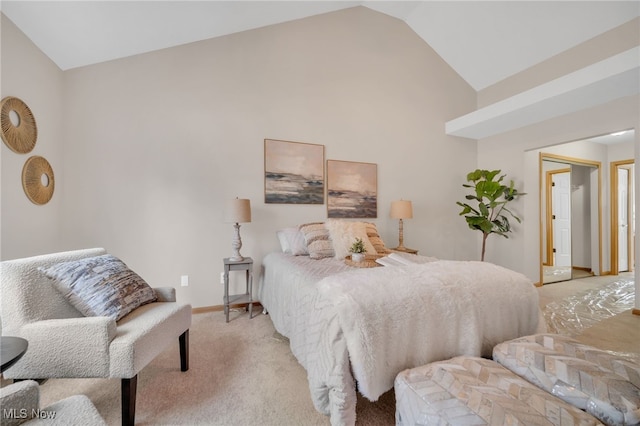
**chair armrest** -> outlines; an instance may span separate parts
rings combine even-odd
[[[157,302],[176,302],[176,293],[175,288],[171,287],[159,287],[157,288],[153,288],[157,298]]]
[[[101,416],[89,398],[85,395],[74,395],[58,401],[43,409],[50,413],[55,413],[55,421],[50,419],[49,424],[87,425],[96,426],[107,426],[107,424]],[[42,419],[40,425],[47,426],[47,420]]]
[[[21,359],[3,374],[8,378],[99,377],[108,377],[109,371],[109,347],[117,332],[115,320],[107,317],[79,317],[38,321],[21,327],[19,335],[27,340],[29,344],[27,351]]]
[[[30,380],[13,383],[0,389],[0,407],[2,407],[0,424],[17,425],[32,418],[33,414],[39,407],[39,386],[37,382]]]

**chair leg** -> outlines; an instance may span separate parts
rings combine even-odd
[[[183,334],[179,336],[180,355],[181,367],[181,371],[187,371],[189,368],[189,330],[187,329]]]
[[[122,424],[124,426],[133,426],[135,422],[135,407],[136,401],[137,379],[137,374],[133,378],[123,378],[121,381],[121,394],[122,402],[121,400]]]

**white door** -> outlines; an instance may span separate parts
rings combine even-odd
[[[629,170],[618,166],[618,271],[621,272],[628,271],[629,267],[628,260],[629,256],[628,249],[629,237],[628,196]]]
[[[552,177],[552,198],[553,232],[554,265],[562,267],[571,267],[571,176],[570,172],[565,172],[561,173],[554,173]]]

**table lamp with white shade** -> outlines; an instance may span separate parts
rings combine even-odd
[[[401,251],[409,251],[413,252],[415,250],[408,249],[404,247],[403,240],[403,219],[409,219],[413,217],[412,202],[407,200],[400,200],[398,201],[393,201],[391,205],[390,217],[395,219],[399,219],[399,242],[398,247],[394,248],[394,250]]]
[[[240,253],[240,249],[242,245],[240,234],[240,223],[247,223],[251,222],[251,214],[250,199],[243,199],[235,198],[227,202],[225,206],[224,219],[225,223],[234,223],[234,234],[232,242],[233,255],[228,259],[232,261],[241,261],[245,259]]]

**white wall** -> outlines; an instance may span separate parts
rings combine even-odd
[[[263,138],[271,138],[325,145],[326,159],[370,162],[378,164],[378,226],[387,245],[397,245],[398,222],[388,218],[391,201],[402,198],[414,201],[414,218],[405,222],[405,244],[425,254],[454,259],[478,259],[479,245],[475,233],[469,231],[454,202],[465,197],[462,185],[467,172],[476,168],[476,145],[444,134],[444,122],[472,110],[476,101],[475,92],[400,20],[360,7],[63,72],[62,109],[56,104],[34,110],[37,118],[51,115],[64,124],[54,145],[62,157],[52,165],[61,171],[51,206],[60,206],[60,215],[52,217],[47,208],[24,203],[16,180],[8,181],[2,168],[3,224],[2,228],[3,258],[100,245],[124,260],[153,285],[177,286],[179,299],[200,307],[222,304],[222,286],[218,283],[223,259],[231,254],[232,225],[221,222],[223,201],[238,196],[252,199],[253,222],[242,226],[243,254],[257,260],[256,276],[263,256],[278,247],[275,232],[278,228],[326,218],[326,205],[264,205]],[[61,233],[27,241],[18,229],[21,216],[57,224]],[[3,86],[7,67],[29,79],[31,70],[22,66],[23,58],[6,64],[3,51]],[[25,44],[24,35],[2,26],[3,44]],[[10,79],[7,94],[22,96],[22,87]],[[179,287],[182,274],[190,275],[190,287]],[[36,91],[35,96],[53,100],[48,90]],[[17,158],[10,158],[11,167],[16,168]],[[233,291],[241,287],[237,279]]]

